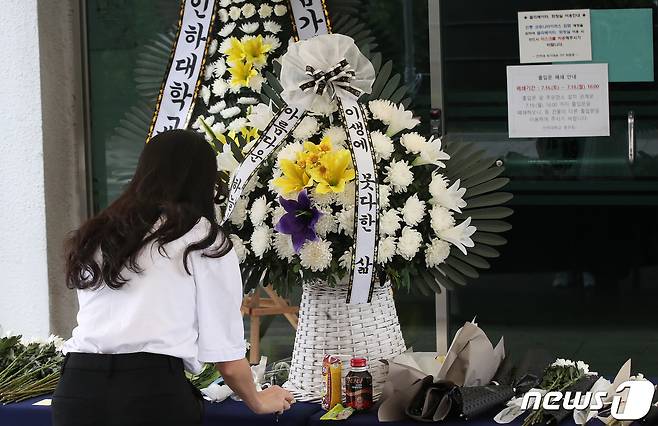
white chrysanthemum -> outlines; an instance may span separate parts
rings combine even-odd
[[[249,23],[246,23],[241,25],[240,30],[246,34],[251,34],[255,32],[259,29],[260,23],[258,22],[253,22]]]
[[[248,87],[252,90],[257,93],[260,93],[262,89],[262,85],[264,81],[264,77],[260,74],[255,74],[249,81]]]
[[[226,23],[229,19],[229,15],[227,10],[222,8],[223,9],[219,9],[218,14],[219,19],[221,22]]]
[[[326,206],[330,205],[336,201],[336,197],[335,194],[330,192],[325,194],[321,194],[317,193],[313,188],[309,194],[314,203],[320,206]]]
[[[405,148],[407,153],[419,154],[427,142],[425,138],[416,132],[403,134],[400,138],[400,142]]]
[[[429,186],[429,191],[432,196],[430,203],[440,205],[457,212],[461,212],[461,208],[466,207],[467,203],[462,199],[467,189],[463,188],[460,188],[460,180],[458,179],[448,188],[448,180],[442,174],[434,173]]]
[[[205,85],[203,85],[200,90],[200,95],[203,101],[206,106],[209,104],[211,93],[211,91],[209,87]]]
[[[282,206],[278,205],[278,206],[274,208],[272,215],[272,223],[276,226],[280,220],[286,213],[286,211]]]
[[[324,137],[328,137],[331,141],[334,146],[342,146],[345,144],[347,137],[345,131],[342,127],[338,126],[330,126],[323,131],[322,136]]]
[[[235,106],[224,109],[220,113],[220,115],[225,119],[232,118],[238,115],[241,111],[240,107],[236,106]]]
[[[283,5],[276,5],[274,8],[274,12],[276,16],[282,16],[286,14],[287,12],[287,7]]]
[[[208,111],[212,114],[216,114],[225,109],[226,107],[226,102],[224,101],[220,101],[209,107]]]
[[[387,174],[384,182],[390,183],[393,191],[397,193],[404,192],[409,185],[413,182],[413,173],[408,163],[404,160],[397,161],[392,159],[391,164],[385,167]]]
[[[434,205],[430,211],[430,223],[432,228],[437,235],[440,232],[450,228],[454,226],[455,222],[452,212],[446,208],[442,206],[438,205]]]
[[[290,235],[281,233],[274,233],[274,247],[277,254],[281,259],[290,260],[294,258],[295,254],[294,247],[292,243],[292,239]]]
[[[239,117],[231,122],[228,126],[228,130],[239,132],[243,127],[245,127],[247,123],[247,119],[244,117]]]
[[[241,238],[234,234],[230,234],[229,237],[232,243],[234,251],[235,251],[240,263],[243,263],[246,259],[247,255],[249,254],[249,250]]]
[[[231,4],[231,0],[220,0],[219,6],[220,5],[222,7],[227,7]]]
[[[351,206],[340,211],[336,216],[338,222],[339,230],[344,232],[347,236],[353,236],[354,232],[354,208],[355,207]]]
[[[222,58],[220,58],[215,61],[212,64],[213,71],[213,75],[218,78],[221,78],[226,73],[227,69],[225,60]],[[213,93],[215,93],[215,89],[213,89]]]
[[[277,166],[283,160],[296,161],[298,154],[303,151],[303,145],[299,142],[293,142],[289,143],[280,149],[277,155]]]
[[[319,124],[317,120],[313,117],[309,116],[305,116],[300,122],[293,132],[292,135],[295,140],[304,141],[308,140],[312,136],[317,132],[319,128]]]
[[[259,100],[253,97],[247,96],[243,96],[239,98],[238,97],[237,103],[241,105],[257,105],[259,102]]]
[[[300,261],[303,267],[312,271],[316,272],[324,270],[329,267],[332,259],[332,252],[331,245],[328,241],[321,239],[314,241],[308,241],[301,247],[299,255],[300,257]]]
[[[393,103],[388,100],[377,99],[369,102],[368,106],[373,118],[381,121],[386,124],[390,122],[394,107]]]
[[[378,245],[377,262],[380,264],[385,264],[391,261],[396,252],[396,237],[388,236],[384,238],[380,238]]]
[[[395,105],[391,114],[390,121],[387,123],[388,127],[386,133],[389,136],[394,136],[401,131],[406,129],[410,130],[417,126],[420,122],[420,120],[413,118],[412,112],[405,110],[403,105]]]
[[[269,33],[276,34],[280,32],[282,28],[281,27],[278,23],[274,22],[275,21],[268,20],[263,23],[264,30]]]
[[[270,107],[263,103],[259,103],[261,104],[256,105],[251,108],[251,113],[247,115],[248,125],[257,129],[263,132],[274,116],[272,111]]]
[[[217,139],[219,139],[219,135],[225,134],[226,130],[226,126],[221,122],[217,122],[210,126],[210,127],[213,133]]]
[[[219,171],[224,171],[231,175],[235,170],[238,167],[239,163],[235,158],[233,154],[232,150],[229,144],[224,144],[221,151],[217,154],[217,167]]]
[[[420,155],[411,163],[416,166],[431,164],[435,165],[441,168],[445,168],[445,164],[443,161],[450,159],[450,156],[441,149],[441,140],[438,138],[432,138],[421,148]]]
[[[229,219],[229,221],[239,229],[241,229],[246,219],[247,215],[247,211],[248,199],[241,197],[236,203],[233,211]]]
[[[241,14],[241,8],[235,6],[230,8],[228,13],[229,17],[231,20],[236,21],[240,18]]]
[[[265,35],[263,38],[263,42],[270,45],[271,47],[271,51],[274,51],[278,49],[281,45],[281,43],[277,36],[269,35]]]
[[[446,260],[450,253],[450,244],[446,242],[439,239],[433,239],[430,244],[426,244],[425,253],[425,261],[426,265],[430,268],[434,268],[441,264]]]
[[[425,214],[425,202],[418,198],[417,194],[414,194],[406,200],[404,205],[402,209],[402,216],[406,224],[411,226],[415,226],[420,223]]]
[[[423,239],[421,233],[409,227],[404,227],[398,240],[397,244],[396,253],[403,257],[403,258],[407,260],[411,260],[415,256],[419,249]]]
[[[444,230],[436,234],[440,237],[440,238],[454,245],[465,255],[467,254],[466,247],[474,247],[474,242],[470,237],[477,231],[476,227],[470,225],[471,221],[471,217],[469,217],[459,225]]]
[[[391,138],[385,135],[379,131],[375,131],[371,133],[371,139],[373,147],[375,153],[375,157],[377,162],[381,161],[382,159],[387,160],[391,158],[391,156],[395,149]]]
[[[258,226],[263,224],[271,210],[270,203],[267,201],[265,196],[261,196],[254,201],[251,206],[249,213],[251,221],[254,226]]]
[[[390,204],[390,188],[388,185],[380,184],[379,187],[379,208],[383,210],[388,208]]]
[[[272,14],[273,10],[273,9],[270,5],[266,3],[262,3],[258,11],[259,15],[262,19],[268,18]]]
[[[217,40],[218,39],[212,39],[210,42],[208,49],[208,52],[209,56],[213,56],[217,51],[219,44]]]
[[[263,254],[268,251],[271,245],[272,233],[272,229],[264,225],[259,226],[255,227],[250,240],[251,246],[254,254],[258,259],[262,258]]]
[[[349,248],[348,250],[343,253],[339,259],[339,266],[343,269],[347,271],[351,271],[352,261],[352,248]]]
[[[337,231],[337,224],[330,209],[321,209],[322,214],[317,222],[315,226],[315,230],[318,236],[324,238],[329,233]]]
[[[231,39],[229,38],[225,39],[220,43],[219,49],[218,49],[220,53],[225,54],[227,54],[228,50],[231,49],[232,45]]]
[[[224,97],[229,87],[229,85],[225,80],[221,78],[218,78],[213,82],[212,87],[212,91],[214,95],[220,97]]]
[[[401,228],[400,221],[400,213],[395,209],[390,209],[386,211],[381,213],[379,217],[379,231],[381,235],[393,235]]]
[[[336,194],[336,202],[340,205],[344,207],[349,207],[355,205],[356,196],[355,192],[356,190],[356,186],[354,181],[346,183],[343,192]]]
[[[233,0],[231,1],[235,4],[239,4],[244,2],[246,0]]]
[[[249,18],[253,16],[256,12],[256,10],[255,6],[251,3],[246,3],[246,4],[242,6],[242,14],[245,18]]]
[[[206,116],[200,115],[195,121],[192,125],[193,130],[194,129],[201,130],[203,133],[204,129],[203,123],[205,122],[205,125],[210,126],[214,123],[215,119],[214,115]]]
[[[234,30],[236,27],[236,23],[234,22],[230,22],[223,26],[222,27],[220,31],[218,32],[219,36],[224,38],[229,36]]]

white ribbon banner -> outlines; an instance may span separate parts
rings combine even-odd
[[[152,121],[147,140],[161,132],[174,129],[187,127],[188,122],[192,112],[200,81],[200,75],[205,59],[209,36],[214,20],[215,4],[214,0],[185,0],[182,5],[177,36],[167,74],[159,93],[156,110]]]
[[[296,128],[305,113],[299,109],[291,106],[287,106],[280,110],[277,114],[270,122],[268,126],[247,155],[244,161],[239,165],[234,174],[231,182],[227,204],[222,223],[226,222],[232,213],[246,185],[257,171],[260,165],[277,147],[283,143],[289,134]]]
[[[356,97],[346,95],[340,96],[337,100],[347,133],[356,173],[355,210],[355,247],[352,258],[352,265],[347,302],[351,304],[357,304],[370,302],[376,278],[375,269],[378,245],[378,182],[372,145],[363,110]]]
[[[290,5],[292,10],[294,26],[297,33],[298,39],[305,40],[313,37],[319,35],[331,33],[331,29],[329,23],[328,13],[324,4],[324,0],[290,0]]]

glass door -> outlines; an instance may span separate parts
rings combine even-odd
[[[508,134],[506,66],[520,65],[517,14],[522,11],[577,9],[614,9],[620,11],[642,8],[649,10],[653,21],[644,35],[653,41],[653,47],[640,53],[656,60],[658,1],[609,1],[556,0],[490,2],[483,0],[449,1],[429,0],[431,62],[436,65],[432,74],[432,107],[440,110],[444,142],[450,144],[475,143],[506,167],[506,175],[512,179],[509,190],[516,195],[511,204],[516,214],[509,219],[515,228],[507,236],[510,242],[501,249],[502,256],[481,279],[450,294],[447,301],[450,335],[464,322],[477,315],[482,326],[495,338],[505,334],[508,350],[516,354],[531,346],[544,346],[559,356],[591,361],[593,369],[612,375],[629,356],[634,359],[634,370],[658,375],[658,318],[653,314],[658,296],[658,86],[655,70],[649,82],[610,82],[610,137],[533,138],[509,139]],[[623,24],[609,31],[623,31]]]

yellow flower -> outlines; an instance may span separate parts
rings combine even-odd
[[[239,61],[229,68],[229,72],[232,77],[230,83],[231,87],[239,87],[248,86],[251,78],[257,75],[257,72],[250,63]]]
[[[317,166],[309,171],[313,180],[318,183],[316,190],[319,194],[326,194],[331,192],[340,193],[344,191],[346,182],[353,180],[355,177],[355,172],[351,165],[351,156],[348,150],[342,149],[338,151],[332,151],[324,153]]]
[[[236,37],[229,38],[230,46],[225,53],[226,53],[227,57],[227,61],[231,66],[245,59],[245,51],[244,46]]]
[[[303,167],[301,167],[294,162],[283,158],[280,162],[280,167],[284,175],[273,180],[273,184],[287,194],[288,193],[301,191],[304,188],[312,185],[310,178]]]
[[[298,164],[303,167],[305,167],[310,170],[318,165],[325,154],[334,150],[330,139],[326,136],[324,136],[319,144],[315,144],[309,141],[304,142],[304,150],[298,154]]]
[[[271,44],[263,43],[263,37],[259,35],[256,37],[252,37],[245,40],[242,44],[242,51],[247,62],[252,64],[257,67],[265,65],[267,59],[266,55],[271,49]]]
[[[259,138],[259,131],[257,128],[253,127],[249,127],[245,126],[240,129],[240,132],[246,143],[248,143],[255,139]]]

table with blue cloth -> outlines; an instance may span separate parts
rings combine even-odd
[[[321,410],[320,404],[300,403],[295,403],[291,409],[278,416],[278,423],[274,414],[264,415],[257,415],[250,411],[244,403],[229,399],[220,403],[212,403],[206,402],[205,407],[204,425],[236,425],[253,426],[266,425],[295,426],[305,426],[311,416]],[[0,426],[51,426],[51,406],[35,406],[34,403],[50,397],[51,396],[42,396],[21,402],[4,405],[0,405]]]
[[[326,412],[317,404],[299,402],[294,404],[291,409],[280,415],[277,423],[275,415],[257,415],[253,413],[242,403],[229,399],[220,403],[205,403],[205,425],[233,425],[256,426],[262,425],[299,426],[324,426],[337,424],[344,425],[374,425],[379,424],[376,409],[366,412],[356,413],[347,420],[340,422],[327,422],[319,419]],[[50,397],[42,396],[21,402],[4,405],[0,405],[0,426],[51,426],[51,410],[49,406],[36,406],[32,404]],[[493,420],[496,411],[467,422],[458,420],[442,422],[442,426],[467,425],[472,426],[492,426],[497,425]],[[408,421],[384,423],[388,426],[418,426],[424,423]],[[574,426],[573,417],[568,417],[560,426]],[[517,426],[522,424],[522,417],[509,424]],[[587,425],[603,425],[597,420],[593,420]]]

